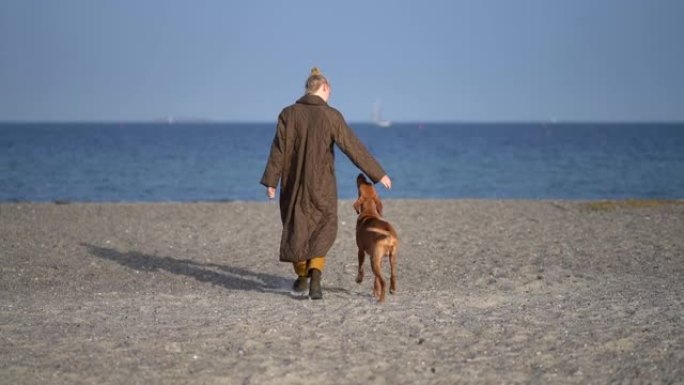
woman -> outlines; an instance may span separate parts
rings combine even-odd
[[[267,187],[267,194],[270,199],[274,199],[277,184],[280,179],[280,209],[283,228],[280,247],[280,261],[293,263],[297,278],[293,286],[294,291],[303,292],[309,289],[309,298],[322,299],[321,276],[325,262],[325,256],[333,244],[337,234],[337,192],[334,168],[334,157],[333,144],[337,145],[361,171],[368,175],[374,183],[381,182],[387,189],[391,188],[391,180],[346,123],[341,113],[327,104],[331,90],[329,81],[314,67],[306,82],[306,94],[291,105],[283,109],[279,115],[277,128],[261,183]]]

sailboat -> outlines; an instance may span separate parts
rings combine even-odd
[[[373,107],[372,117],[371,118],[373,123],[378,126],[381,127],[388,127],[391,125],[391,121],[382,118],[381,115],[381,109],[380,100],[376,101]]]

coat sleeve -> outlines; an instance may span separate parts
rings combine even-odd
[[[284,157],[285,145],[284,141],[285,129],[284,112],[279,115],[276,132],[272,143],[267,163],[262,177],[260,183],[267,187],[277,187],[282,172]]]
[[[337,145],[347,156],[352,162],[357,167],[367,175],[375,183],[379,182],[382,177],[386,175],[385,171],[367,149],[350,127],[346,123],[344,119],[340,114],[338,118],[333,130],[334,140]]]

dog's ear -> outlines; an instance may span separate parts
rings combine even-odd
[[[359,173],[357,177],[357,187],[362,185],[363,184],[368,184],[368,183],[364,175],[365,174]]]
[[[381,216],[383,216],[383,205],[379,198],[376,196],[374,199],[378,213]]]
[[[361,208],[361,198],[359,198],[353,203],[353,207],[357,214],[360,214]]]

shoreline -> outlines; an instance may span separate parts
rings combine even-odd
[[[575,198],[571,199],[565,198],[477,198],[466,197],[462,198],[384,198],[383,201],[429,202],[537,202],[541,203],[546,202],[559,202],[578,203],[601,202],[614,202],[625,203],[629,205],[639,206],[639,202],[645,202],[650,205],[684,204],[684,198],[588,198]],[[42,201],[16,200],[0,201],[0,205],[28,205],[32,204],[39,205],[69,205],[90,204],[113,205],[123,204],[144,205],[169,204],[171,205],[200,204],[248,204],[261,203],[265,204],[278,203],[278,196],[272,200],[247,200],[233,199],[177,201],[171,200],[166,201],[160,200],[156,201],[134,200],[109,201],[87,200],[48,200]],[[352,201],[355,199],[349,198],[338,198],[339,202]]]

